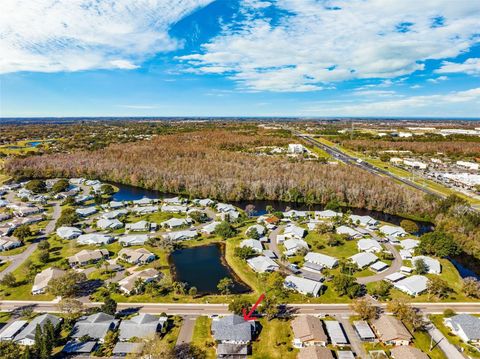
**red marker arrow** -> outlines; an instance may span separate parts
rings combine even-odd
[[[263,300],[265,298],[265,294],[261,294],[261,295],[251,309],[247,315],[246,310],[247,309],[243,308],[243,317],[245,321],[254,320],[258,319],[254,317],[251,317],[252,314],[258,306]]]

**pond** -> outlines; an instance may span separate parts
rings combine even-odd
[[[38,146],[43,142],[39,141],[30,141],[32,142],[28,142],[26,145],[30,147],[36,147]]]
[[[267,214],[266,207],[271,206],[278,211],[284,211],[288,208],[298,210],[308,210],[310,211],[323,210],[325,206],[318,204],[307,206],[302,203],[294,203],[277,201],[263,200],[247,200],[243,201],[229,201],[229,203],[244,210],[248,205],[253,205],[255,209],[253,214],[257,216]],[[113,183],[120,190],[114,194],[113,199],[117,201],[130,201],[140,199],[144,197],[153,198],[173,197],[175,194],[166,193],[122,184]],[[353,214],[362,215],[368,215],[380,221],[388,222],[397,225],[404,219],[403,217],[372,210],[357,208],[347,208],[343,211],[350,209]],[[431,223],[425,222],[417,222],[419,229],[419,235],[431,231],[433,228]]]
[[[249,287],[238,279],[229,266],[225,263],[223,251],[221,244],[213,244],[211,245],[193,247],[176,250],[171,254],[169,260],[171,264],[174,280],[187,283],[189,287],[195,286],[199,294],[218,294],[217,284],[223,278],[227,277],[231,279],[234,284],[231,292],[235,294],[246,293],[250,291]]]

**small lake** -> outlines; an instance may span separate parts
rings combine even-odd
[[[173,268],[173,275],[176,281],[188,283],[188,287],[195,286],[199,294],[218,294],[217,284],[223,278],[227,277],[233,280],[234,285],[231,292],[235,294],[245,293],[251,291],[249,287],[238,279],[233,272],[224,261],[221,244],[211,244],[213,245],[200,246],[176,250],[170,256],[169,260]]]

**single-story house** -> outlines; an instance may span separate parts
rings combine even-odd
[[[224,203],[217,203],[216,207],[217,211],[221,212],[225,212],[236,211],[236,209],[233,205]]]
[[[353,326],[360,339],[363,341],[373,341],[377,338],[369,325],[367,321],[359,320],[361,321],[355,321],[353,322]]]
[[[87,336],[102,343],[106,334],[110,330],[115,330],[118,326],[119,320],[115,319],[114,316],[105,313],[99,312],[89,316],[83,317],[75,323],[70,335],[73,339],[78,340],[83,337]]]
[[[410,274],[413,272],[413,268],[405,266],[401,266],[400,268],[400,272]]]
[[[257,234],[261,236],[263,236],[266,232],[266,228],[262,225],[258,224],[254,224],[256,225],[249,226],[246,231],[245,233],[248,235],[251,233],[249,232],[256,230]]]
[[[334,257],[330,256],[320,253],[312,252],[310,252],[305,255],[305,261],[308,262],[323,266],[324,267],[331,269],[337,266],[338,265],[338,261],[339,260]]]
[[[5,251],[13,249],[21,246],[22,244],[23,243],[19,240],[15,238],[4,237],[6,238],[0,238],[0,251]]]
[[[222,221],[235,222],[240,216],[240,212],[235,210],[227,212],[221,212],[219,216]]]
[[[121,322],[119,328],[119,341],[127,341],[133,338],[139,338],[144,339],[153,338],[167,323],[168,317],[159,317],[149,314],[143,313],[139,313],[139,314],[129,319],[126,319]]]
[[[363,234],[352,228],[344,225],[342,225],[336,228],[336,232],[337,234],[346,235],[349,237],[347,238],[359,238],[363,237]]]
[[[315,218],[330,219],[332,219],[338,217],[342,217],[342,213],[333,211],[334,210],[325,210],[323,211],[315,211],[314,214]]]
[[[46,290],[50,281],[57,278],[61,277],[65,275],[65,271],[54,267],[50,267],[35,275],[34,282],[32,288],[32,294],[36,295],[37,294],[43,294]]]
[[[49,322],[55,327],[62,321],[62,318],[56,316],[51,314],[43,314],[36,317],[14,338],[14,341],[22,345],[31,346],[35,344],[35,337],[37,325],[38,326],[43,329],[45,325]]]
[[[215,203],[216,202],[211,199],[207,198],[208,199],[195,199],[192,201],[193,203],[202,207],[210,207],[214,205]]]
[[[368,239],[362,238],[357,242],[357,246],[359,251],[375,253],[379,253],[383,251],[382,247],[378,241],[374,239]]]
[[[379,231],[386,236],[399,237],[401,237],[407,235],[407,233],[403,228],[399,226],[388,225],[384,225],[379,228]]]
[[[405,278],[406,276],[405,274],[398,272],[394,272],[394,273],[387,275],[384,279],[388,281],[393,283]]]
[[[128,210],[126,209],[116,209],[118,210],[113,210],[102,214],[101,217],[105,219],[114,219],[128,214]]]
[[[201,232],[204,233],[209,234],[213,234],[215,231],[218,225],[222,223],[219,221],[214,221],[212,222],[207,224],[201,228]]]
[[[154,253],[151,252],[144,248],[132,249],[126,248],[122,248],[118,253],[118,257],[127,262],[133,264],[144,264],[148,263],[152,261],[156,258]]]
[[[416,296],[426,291],[427,290],[428,278],[424,276],[420,275],[415,275],[402,279],[394,283],[395,288],[396,288],[412,296]]]
[[[375,272],[380,272],[388,268],[388,264],[385,264],[387,263],[380,261],[378,261],[373,264],[369,266],[370,269]]]
[[[107,219],[101,218],[103,219],[99,219],[96,224],[98,228],[105,230],[112,230],[119,229],[123,227],[123,223],[121,222],[117,219]]]
[[[413,338],[410,333],[400,320],[392,316],[385,315],[381,315],[378,319],[372,320],[371,324],[374,331],[381,342],[387,345],[409,345]]]
[[[97,211],[97,209],[93,206],[89,207],[81,208],[75,210],[76,213],[81,217],[87,217],[96,213]]]
[[[153,223],[143,220],[133,223],[128,223],[124,226],[126,231],[137,232],[146,232],[150,231]],[[156,223],[155,226],[156,228]]]
[[[115,209],[123,208],[125,205],[126,204],[122,201],[110,201],[108,205],[110,209],[116,210]]]
[[[293,210],[293,209],[283,213],[284,218],[294,219],[297,218],[304,218],[308,216],[308,213],[305,211]]]
[[[120,237],[119,238],[119,242],[123,247],[130,246],[143,245],[148,241],[149,237],[147,234],[132,234],[130,235],[124,235]]]
[[[420,242],[421,241],[409,238],[401,241],[400,240],[400,245],[403,249],[408,250],[413,250],[418,247],[418,246]]]
[[[26,327],[28,322],[25,320],[15,320],[9,325],[7,324],[0,332],[0,341],[13,341],[14,339],[17,335],[21,331]]]
[[[337,351],[337,359],[355,359],[355,357],[352,351],[347,351],[343,350],[341,351]]]
[[[192,220],[189,218],[182,219],[180,218],[172,218],[170,219],[165,221],[161,223],[162,226],[166,228],[175,228],[184,226],[188,226],[192,224]]]
[[[458,314],[444,320],[445,325],[451,329],[453,333],[466,343],[480,344],[480,318],[467,314]]]
[[[331,350],[325,347],[317,346],[311,346],[307,347],[301,348],[297,356],[297,359],[334,359],[334,357]]]
[[[275,271],[279,269],[279,265],[274,261],[272,259],[265,256],[256,256],[258,257],[254,257],[247,260],[247,264],[256,272],[260,273],[271,272]]]
[[[117,342],[114,347],[112,353],[114,358],[115,357],[125,357],[129,355],[136,355],[137,357],[141,357],[142,352],[145,345],[145,343],[135,342]]]
[[[242,316],[234,315],[228,315],[221,318],[217,317],[212,320],[211,329],[212,335],[217,343],[244,344],[249,344],[252,340],[255,329],[255,321],[245,321]]]
[[[97,262],[103,259],[107,259],[109,256],[108,250],[104,249],[97,249],[93,250],[83,250],[68,258],[70,266],[74,267],[79,266],[83,266],[88,264]]]
[[[301,227],[291,224],[286,226],[284,230],[284,234],[285,238],[296,239],[301,239],[305,236],[306,230]]]
[[[429,359],[429,356],[423,352],[419,349],[412,346],[398,346],[396,347],[391,349],[390,351],[392,359]]]
[[[190,230],[186,230],[180,231],[167,233],[163,235],[164,238],[173,241],[190,240],[196,238],[198,235],[197,231],[193,229],[188,229]]]
[[[240,243],[240,247],[242,248],[244,247],[248,247],[260,254],[262,253],[263,249],[262,243],[258,240],[254,239],[245,239]]]
[[[183,198],[181,198],[177,196],[178,197],[168,198],[164,198],[162,201],[167,204],[179,205],[184,204],[188,201],[187,200]]]
[[[416,256],[411,259],[412,264],[415,265],[416,261],[420,260],[424,261],[428,268],[428,273],[431,274],[440,274],[441,272],[441,266],[440,262],[436,259],[431,257],[425,256]]]
[[[373,218],[369,216],[361,216],[352,214],[349,217],[353,224],[359,225],[363,227],[367,227],[372,228],[376,226],[379,222]]]
[[[348,340],[345,334],[341,325],[338,321],[330,320],[324,322],[328,336],[332,345],[337,346],[347,345],[348,344]]]
[[[304,249],[308,250],[309,248],[307,242],[301,239],[294,238],[283,241],[283,244],[286,250],[284,255],[290,256],[294,255],[300,250]]]
[[[368,252],[362,252],[354,255],[349,258],[352,262],[356,263],[359,268],[362,269],[372,264],[378,260],[378,258],[375,254]]]
[[[400,257],[401,255],[402,260],[411,260],[413,256],[413,250],[407,249],[402,249],[399,251]]]
[[[171,213],[185,213],[188,211],[188,207],[187,206],[179,205],[164,205],[160,208],[162,212]]]
[[[240,359],[246,359],[250,351],[248,344],[242,344],[224,343],[220,343],[217,345],[216,352],[217,358]]]
[[[59,227],[56,231],[56,233],[60,238],[65,239],[71,240],[76,238],[82,234],[82,231],[78,228],[74,227],[62,226],[63,227]]]
[[[87,234],[83,234],[79,236],[76,240],[78,244],[83,245],[105,245],[111,243],[115,239],[111,236],[107,234],[99,233],[89,233]]]
[[[144,197],[142,198],[137,200],[133,200],[132,203],[135,206],[148,206],[154,203],[154,199],[146,198],[148,197]]]
[[[97,345],[97,341],[90,341],[82,342],[74,340],[69,340],[66,344],[62,350],[63,353],[70,355],[82,355],[89,356],[90,353],[92,353]]]
[[[76,204],[80,204],[88,201],[93,199],[95,198],[91,195],[82,195],[78,194],[80,195],[75,196],[75,202]]]
[[[319,282],[300,277],[290,275],[285,278],[284,285],[285,289],[291,289],[305,295],[311,295],[317,297],[323,285]]]
[[[136,272],[135,272],[128,276],[124,278],[118,282],[120,290],[127,294],[130,294],[135,291],[135,287],[140,279],[143,283],[148,283],[153,281],[157,279],[161,276],[160,272],[153,268],[149,268]]]
[[[149,214],[154,213],[159,211],[159,207],[157,206],[144,206],[142,207],[136,207],[132,208],[132,210],[135,214],[140,215]]]
[[[310,315],[300,315],[295,317],[295,318],[291,323],[293,334],[293,346],[296,348],[300,348],[310,346],[324,346],[328,343],[328,339],[323,327],[322,323],[320,319],[314,316]]]

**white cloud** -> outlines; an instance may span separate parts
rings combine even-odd
[[[442,62],[442,66],[434,72],[438,73],[465,73],[471,75],[480,75],[480,58],[471,58],[466,60],[466,61],[462,63],[458,63],[450,62],[446,61]]]
[[[316,103],[303,109],[302,112],[306,113],[322,115],[369,116],[443,116],[447,113],[452,116],[460,115],[467,117],[476,117],[480,111],[480,87],[468,90],[453,92],[443,94],[416,96],[412,96],[396,99],[389,99],[377,101],[357,102],[350,99],[342,101],[336,101],[333,105],[328,101]]]
[[[101,1],[79,0],[2,0],[0,15],[0,51],[2,58],[0,73],[23,71],[40,71],[44,72],[69,71],[103,68],[134,69],[145,58],[159,52],[177,49],[182,43],[168,35],[168,30],[173,24],[201,6],[208,4],[212,0],[117,0]]]
[[[436,78],[431,78],[426,80],[430,82],[433,83],[439,83],[439,82],[447,80],[449,78],[446,76],[440,76]]]
[[[243,19],[224,26],[221,34],[202,46],[201,52],[179,58],[199,72],[225,74],[238,83],[240,87],[256,91],[268,90],[275,91],[306,91],[319,90],[327,83],[347,80],[372,78],[387,79],[408,75],[415,71],[424,69],[424,61],[428,59],[441,59],[454,57],[470,48],[479,38],[473,35],[480,33],[480,8],[476,1],[426,0],[420,1],[376,0],[355,1],[345,0],[318,1],[312,0],[279,0],[270,2],[283,11],[280,18],[270,19],[264,16],[265,12],[255,2],[251,0],[244,4]]]

